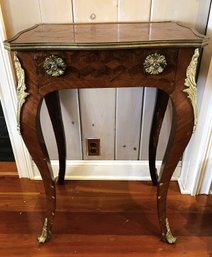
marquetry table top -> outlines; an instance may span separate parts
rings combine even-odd
[[[194,30],[183,25],[173,22],[135,22],[129,23],[89,23],[53,24],[39,24],[21,32],[11,39],[4,43],[6,48],[12,50],[52,49],[94,49],[98,48],[102,49],[115,48],[156,47],[200,47],[207,44],[207,38],[201,35]]]

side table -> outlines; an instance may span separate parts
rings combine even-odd
[[[56,199],[55,182],[47,151],[41,129],[39,116],[41,103],[45,99],[55,134],[58,149],[60,166],[58,183],[64,183],[66,152],[64,131],[58,94],[58,90],[67,89],[133,87],[154,87],[158,89],[157,97],[149,142],[149,164],[152,181],[157,188],[158,217],[163,239],[170,244],[175,243],[176,239],[171,232],[166,212],[166,200],[170,180],[177,164],[180,159],[196,125],[196,74],[200,49],[207,44],[207,39],[189,28],[173,22],[136,23],[68,24],[40,24],[21,32],[11,39],[4,42],[5,48],[14,52],[15,67],[18,81],[17,90],[18,105],[17,110],[17,116],[18,128],[29,151],[41,174],[45,188],[47,208],[45,221],[41,235],[38,239],[40,243],[46,242],[50,237],[55,213]],[[159,177],[157,176],[155,164],[157,145],[161,127],[167,105],[170,98],[173,109],[172,126],[168,144],[161,168]]]

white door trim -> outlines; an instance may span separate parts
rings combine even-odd
[[[181,192],[193,195],[202,194],[209,194],[211,186],[212,180],[212,159],[212,144],[211,140],[212,124],[212,81],[212,60],[211,56],[212,52],[212,6],[211,9],[208,22],[207,31],[207,35],[210,39],[209,41],[209,45],[204,48],[201,65],[198,83],[198,89],[199,87],[203,90],[202,99],[199,108],[199,114],[197,128],[184,154],[182,165],[181,175],[179,179],[179,183]]]
[[[205,158],[202,166],[200,170],[200,175],[199,182],[196,186],[196,190],[198,194],[211,194],[212,192],[209,190],[211,190],[212,180],[212,129],[211,131],[208,146],[206,152]]]
[[[212,140],[211,136],[212,130],[212,87],[211,89],[212,81],[212,58],[208,74],[203,97],[202,102],[201,108],[199,114],[198,123],[196,131],[192,138],[188,147],[184,155],[182,166],[181,175],[179,179],[179,183],[182,193],[188,193],[192,195],[201,194],[199,193],[209,194],[212,177],[211,167],[212,149]]]
[[[30,156],[17,130],[16,111],[16,106],[17,100],[16,96],[15,83],[11,63],[11,59],[9,53],[4,49],[3,42],[6,38],[5,28],[4,26],[1,8],[0,9],[0,97],[3,111],[10,139],[18,171],[19,177],[24,177],[33,178],[33,170],[32,161]]]

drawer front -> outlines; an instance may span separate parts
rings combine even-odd
[[[143,49],[138,49],[105,50],[90,50],[60,51],[43,51],[34,53],[34,60],[36,68],[37,84],[39,88],[54,86],[58,83],[60,84],[60,88],[86,88],[125,87],[148,86],[153,86],[159,83],[170,83],[170,86],[173,85],[176,69],[176,65],[178,53],[178,49],[173,48],[161,49],[151,48],[153,49]]]

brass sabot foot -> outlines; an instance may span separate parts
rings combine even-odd
[[[49,237],[50,239],[51,232],[48,226],[48,220],[46,217],[45,219],[41,235],[37,238],[38,242],[41,244],[42,244],[48,241]]]
[[[163,240],[168,243],[171,244],[177,243],[176,242],[177,238],[173,236],[171,231],[170,228],[169,223],[167,217],[166,219],[166,233],[163,233]]]

